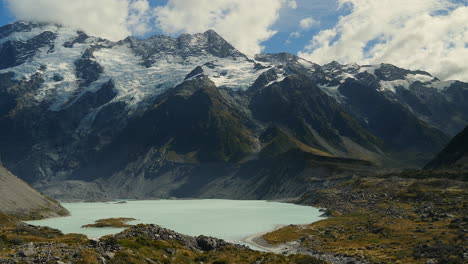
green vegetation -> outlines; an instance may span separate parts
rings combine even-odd
[[[144,116],[141,122],[141,126],[146,125],[148,120],[157,120],[155,126],[159,130],[147,134],[149,144],[154,144],[156,139],[160,139],[157,143],[167,149],[170,160],[176,162],[196,163],[201,162],[238,162],[244,158],[253,151],[255,144],[253,133],[245,124],[247,118],[245,114],[232,107],[230,103],[224,98],[214,84],[206,77],[185,82],[172,91],[163,96],[152,113]],[[179,105],[185,105],[182,110]],[[135,131],[134,133],[140,133],[140,131]]]
[[[302,151],[321,156],[333,157],[333,155],[323,151],[311,147],[301,142],[288,134],[277,126],[272,126],[262,135],[261,140],[263,145],[260,155],[265,158],[274,157],[278,155],[286,152],[292,149],[298,149]]]
[[[24,224],[17,218],[0,213],[0,243],[5,247],[15,246],[27,244],[31,242],[38,243],[63,243],[72,245],[85,244],[89,241],[85,235],[77,234],[70,234],[64,235],[58,230],[47,227],[37,227]],[[2,256],[2,252],[0,252],[0,257]]]
[[[325,252],[330,252],[346,254],[358,258],[362,256],[373,262],[388,263],[425,263],[430,259],[435,259],[440,263],[464,263],[462,246],[466,246],[466,218],[468,211],[468,190],[466,182],[452,181],[445,179],[427,179],[423,180],[409,179],[362,178],[352,180],[334,188],[321,191],[319,195],[315,196],[314,205],[330,208],[335,216],[309,225],[299,226],[288,226],[268,234],[262,237],[271,244],[277,244],[292,241],[299,241],[303,247]],[[301,202],[310,201],[310,197]]]
[[[23,224],[13,217],[0,214],[0,259],[13,260],[19,263],[33,263],[34,258],[39,256],[44,257],[48,254],[55,259],[44,263],[56,263],[57,259],[66,262],[82,264],[96,264],[101,263],[100,259],[105,259],[106,263],[113,264],[152,263],[168,263],[181,264],[187,263],[231,264],[254,263],[283,264],[324,264],[326,263],[309,256],[301,255],[294,255],[286,256],[255,251],[233,245],[228,245],[215,250],[203,251],[191,248],[176,240],[155,240],[145,236],[141,236],[123,239],[119,239],[111,235],[101,238],[99,244],[92,243],[83,235],[73,234],[63,235],[60,231],[44,227],[36,227]],[[29,247],[33,248],[32,254],[27,252]]]
[[[144,260],[149,259],[155,263],[176,263],[180,264],[189,263],[215,263],[219,264],[250,263],[267,263],[276,264],[288,263],[292,264],[296,263],[321,264],[325,264],[325,262],[316,259],[309,256],[299,255],[283,256],[270,253],[259,252],[246,249],[241,249],[231,246],[227,246],[219,250],[204,252],[195,251],[187,249],[183,245],[176,241],[155,241],[142,237],[132,239],[118,240],[118,244],[123,246],[125,249],[117,253],[114,259],[108,263],[115,264],[147,263]]]
[[[138,219],[130,218],[106,218],[108,219],[104,219],[96,220],[94,224],[89,224],[81,226],[86,228],[90,227],[101,228],[105,227],[124,228],[132,226],[132,225],[127,224],[127,222],[134,221]]]

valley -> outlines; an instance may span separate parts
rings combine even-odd
[[[390,64],[366,65],[330,63],[322,66],[288,53],[262,54],[250,58],[243,54],[212,30],[193,35],[185,34],[178,37],[156,36],[145,39],[128,38],[117,42],[100,39],[60,25],[19,22],[1,28],[2,53],[0,60],[5,62],[0,71],[0,127],[0,155],[5,166],[14,173],[48,195],[59,199],[172,198],[272,199],[301,196],[310,188],[322,188],[324,183],[385,168],[417,168],[426,165],[468,122],[468,110],[466,106],[467,84],[459,81],[441,81],[427,72],[406,70]],[[321,180],[312,182],[305,179],[312,174]]]
[[[0,28],[0,263],[208,263],[213,264],[236,263],[331,263],[338,264],[361,263],[466,263],[468,256],[466,230],[468,211],[467,197],[468,83],[455,80],[441,80],[425,71],[405,69],[386,63],[374,65],[342,64],[336,62],[320,65],[288,53],[264,53],[253,56],[245,55],[212,30],[175,37],[158,35],[145,38],[128,37],[117,42],[91,36],[80,30],[57,24],[19,21]],[[121,227],[81,228],[101,219],[96,225],[117,225]]]

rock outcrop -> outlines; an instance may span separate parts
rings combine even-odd
[[[169,229],[164,228],[160,226],[152,224],[146,225],[140,224],[129,228],[113,236],[117,239],[125,239],[143,237],[153,240],[158,241],[177,241],[184,245],[187,248],[191,250],[210,251],[219,249],[229,245],[234,246],[240,249],[248,249],[248,247],[242,245],[238,245],[229,243],[224,240],[212,237],[204,236],[203,235],[195,237],[190,236],[181,234]]]

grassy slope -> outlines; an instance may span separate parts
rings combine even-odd
[[[462,246],[467,246],[465,232],[468,209],[468,187],[465,182],[442,179],[365,178],[352,180],[340,186],[322,191],[319,195],[312,197],[303,197],[303,203],[329,208],[334,216],[325,220],[305,226],[289,226],[263,236],[265,240],[272,244],[298,240],[303,247],[328,252],[336,252],[358,257],[363,257],[374,262],[387,263],[425,263],[430,259],[435,259],[442,263],[464,263]]]
[[[186,249],[184,246],[174,241],[154,241],[143,238],[120,240],[117,242],[125,248],[118,252],[115,259],[109,263],[144,263],[146,259],[161,261],[156,263],[211,263],[216,264],[239,263],[255,263],[259,260],[259,263],[278,263],[276,264],[285,263],[322,264],[323,262],[309,256],[299,255],[285,256],[248,250],[240,250],[234,247],[227,246],[218,251],[198,252]],[[176,253],[168,255],[168,251]]]
[[[128,222],[136,220],[135,218],[105,218],[107,219],[102,219],[96,220],[94,224],[88,224],[81,226],[84,227],[89,227],[100,228],[107,227],[120,228],[124,228],[132,226],[132,225],[126,223]]]

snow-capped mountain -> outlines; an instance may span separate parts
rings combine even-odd
[[[421,71],[413,71],[402,69],[390,64],[372,65],[360,66],[355,64],[351,65],[339,65],[333,62],[323,66],[325,73],[334,77],[332,82],[325,82],[320,86],[322,90],[339,100],[344,97],[346,98],[346,86],[353,82],[364,83],[373,88],[378,92],[384,95],[386,98],[403,106],[419,118],[427,123],[452,136],[460,131],[468,121],[466,117],[468,113],[468,108],[465,103],[468,98],[466,90],[468,84],[457,81],[441,81],[427,72]],[[345,102],[349,103],[349,99]]]
[[[4,164],[18,175],[50,194],[83,197],[106,193],[112,197],[145,197],[194,196],[244,198],[267,198],[299,195],[311,183],[300,175],[306,170],[315,170],[324,180],[342,173],[343,166],[356,173],[369,170],[370,162],[394,166],[414,166],[423,164],[468,123],[468,84],[456,81],[441,81],[426,72],[405,70],[389,64],[368,66],[344,65],[334,62],[321,66],[287,53],[263,54],[250,58],[240,52],[213,31],[193,35],[185,34],[178,37],[154,36],[147,39],[129,38],[116,42],[90,36],[83,32],[58,25],[19,22],[0,28],[0,153]]]
[[[111,79],[117,93],[115,101],[123,101],[129,105],[135,105],[146,98],[155,96],[181,83],[189,72],[202,64],[218,87],[228,86],[233,89],[247,89],[262,71],[255,68],[255,63],[233,47],[213,31],[192,35],[184,34],[177,38],[162,36],[155,36],[148,39],[141,40],[130,37],[117,43],[89,36],[81,32],[57,25],[20,22],[4,27],[0,33],[2,48],[1,73],[14,72],[16,79],[29,79],[36,74],[40,74],[45,82],[36,93],[35,100],[39,102],[45,100],[52,101],[51,110],[58,111],[87,91],[95,91]]]

